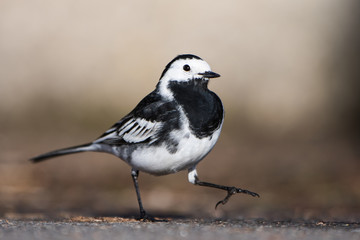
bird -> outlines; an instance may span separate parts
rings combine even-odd
[[[212,150],[219,137],[224,121],[224,107],[219,97],[207,87],[210,79],[219,78],[219,74],[212,71],[208,63],[198,56],[191,54],[182,54],[177,56],[166,65],[154,90],[142,99],[133,110],[116,123],[94,141],[84,144],[48,152],[29,159],[35,163],[51,158],[69,154],[84,152],[102,152],[112,154],[126,162],[131,168],[131,175],[135,189],[140,212],[139,220],[148,221],[154,221],[153,217],[146,212],[142,203],[138,182],[139,172],[143,172],[157,176],[172,174],[184,170],[188,170],[188,181],[195,185],[219,189],[228,193],[224,199],[216,203],[215,208],[220,204],[226,204],[230,197],[237,193],[243,193],[256,197],[260,197],[257,193],[237,187],[221,185],[208,182],[200,181],[196,168],[198,163]]]

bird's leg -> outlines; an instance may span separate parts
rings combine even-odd
[[[132,169],[131,173],[135,188],[140,211],[140,218],[138,219],[145,221],[155,221],[155,219],[147,214],[143,207],[141,199],[140,192],[138,184],[138,179],[139,171],[137,170]]]
[[[222,200],[220,200],[215,206],[215,210],[219,204],[226,204],[231,196],[237,193],[242,193],[250,195],[254,197],[259,197],[259,194],[252,192],[248,190],[243,189],[231,186],[225,186],[211,183],[199,181],[198,177],[196,177],[195,184],[196,185],[208,187],[215,188],[227,191],[227,193],[226,197]]]
[[[211,183],[207,182],[200,181],[197,175],[196,169],[194,168],[189,170],[189,176],[188,174],[189,180],[190,182],[196,185],[220,189],[226,191],[227,191],[227,193],[226,197],[222,200],[220,200],[215,206],[215,210],[219,204],[223,204],[223,205],[227,203],[231,196],[237,193],[241,193],[250,195],[254,197],[261,197],[257,193],[247,190],[231,186],[225,186]]]

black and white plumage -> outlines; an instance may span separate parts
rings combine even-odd
[[[132,167],[132,176],[134,181],[140,209],[140,219],[149,219],[143,208],[138,187],[137,177],[140,170],[155,175],[163,175],[185,170],[189,170],[188,181],[197,185],[217,188],[227,191],[227,197],[216,204],[225,204],[232,194],[239,193],[245,193],[254,196],[258,196],[258,194],[238,188],[225,186],[199,181],[196,170],[196,166],[213,148],[220,134],[224,117],[224,110],[220,98],[213,92],[208,89],[209,78],[216,78],[220,75],[211,71],[210,66],[202,59],[194,55],[184,54],[176,57],[166,66],[154,91],[141,100],[135,108],[96,140],[90,143],[46,153],[31,159],[34,163],[50,158],[67,154],[89,151],[110,153],[122,159]]]

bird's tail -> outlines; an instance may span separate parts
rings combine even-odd
[[[56,157],[64,155],[82,152],[89,151],[94,151],[96,150],[93,144],[94,143],[86,143],[88,144],[84,144],[67,148],[57,150],[46,153],[40,155],[30,159],[30,161],[34,162],[35,163],[46,160],[50,158]]]

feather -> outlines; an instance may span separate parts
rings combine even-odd
[[[150,121],[143,118],[131,118],[121,124],[119,123],[118,129],[116,131],[112,131],[98,139],[93,142],[96,143],[104,143],[111,144],[109,143],[116,144],[121,142],[130,143],[140,143],[149,141],[153,142],[155,138],[156,140],[160,129],[163,124],[162,122]]]
[[[49,159],[50,158],[56,157],[64,155],[82,152],[89,151],[93,151],[95,150],[95,146],[91,143],[86,143],[88,144],[84,144],[67,148],[57,150],[53,151],[43,154],[40,155],[30,159],[34,163]]]

